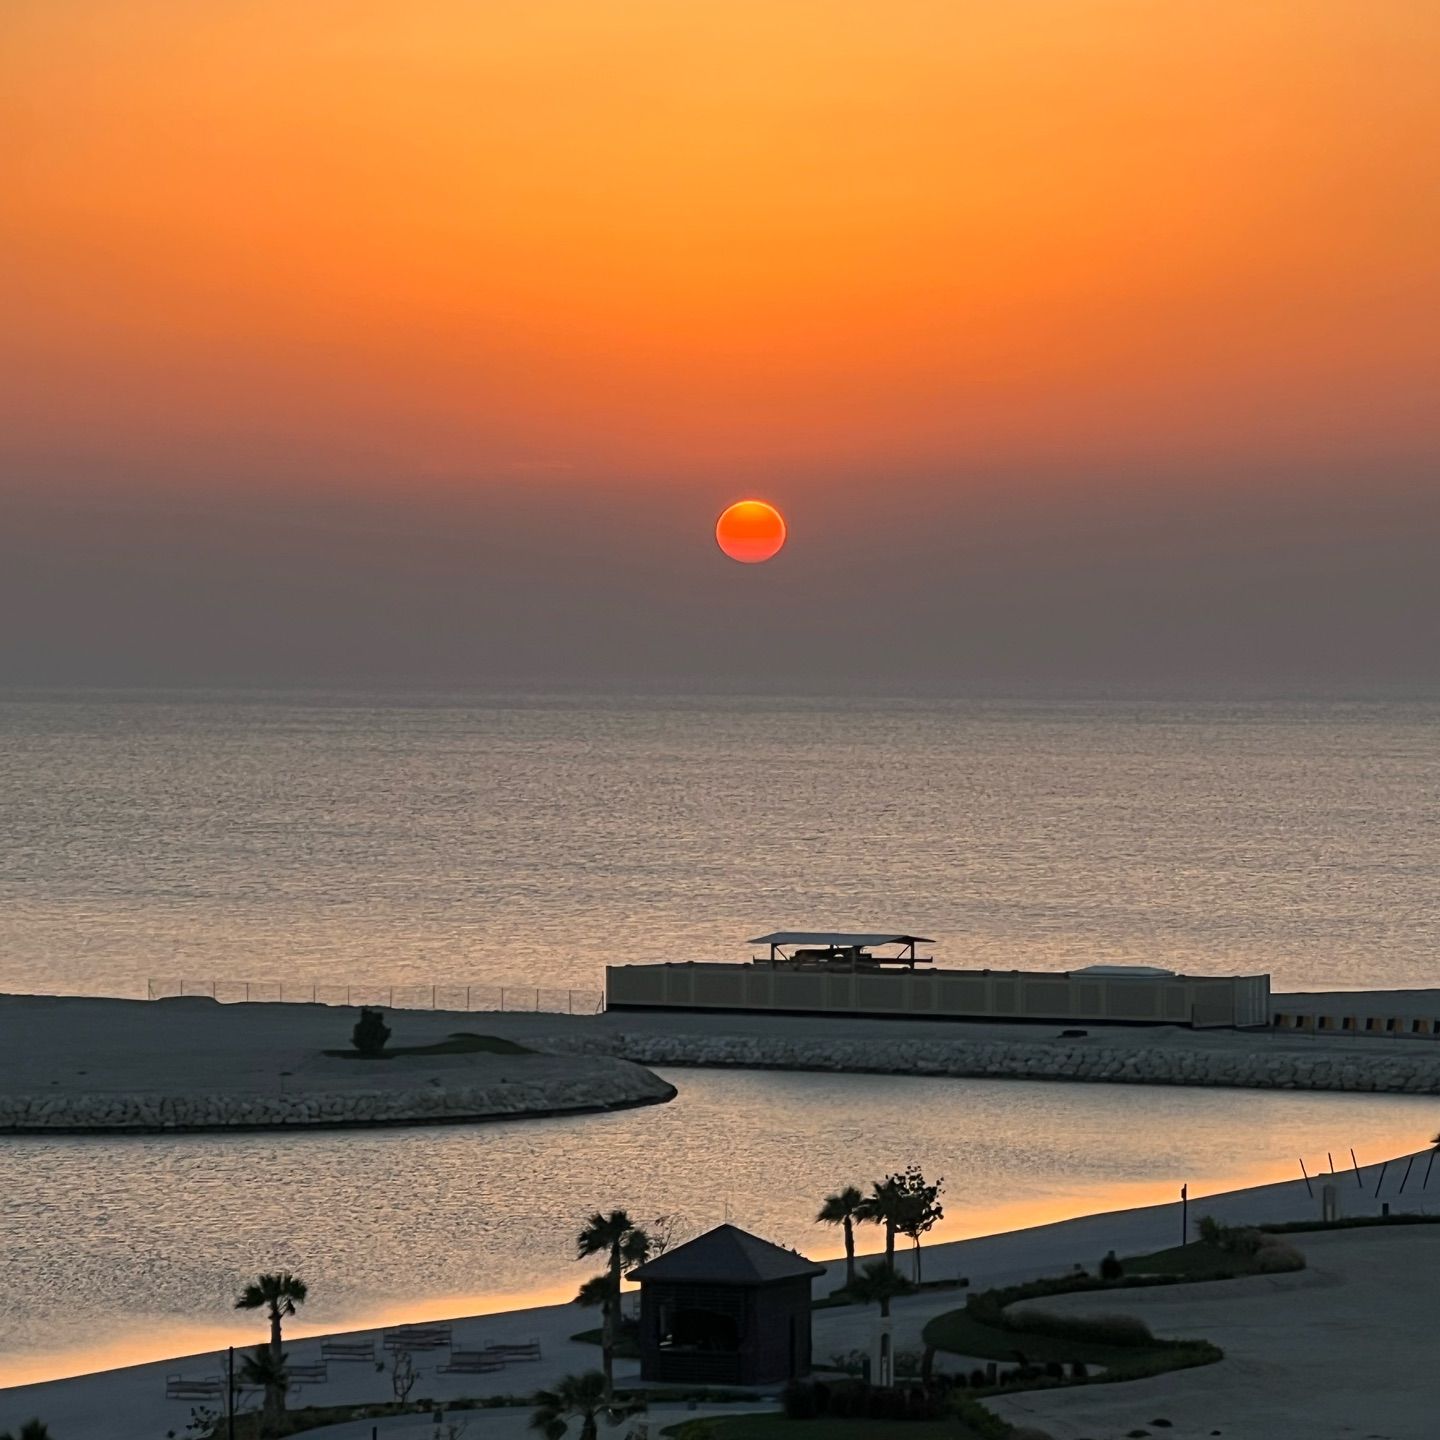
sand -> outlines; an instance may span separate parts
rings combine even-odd
[[[432,1122],[568,1113],[669,1099],[675,1090],[643,1067],[612,1057],[536,1053],[403,1055],[375,1063],[326,1055],[327,1050],[348,1050],[358,1010],[301,1004],[220,1004],[199,997],[151,1002],[73,997],[2,996],[0,1005],[0,1125],[28,1129],[221,1129],[242,1126]],[[392,1047],[431,1045],[459,1032],[494,1033],[486,1015],[388,1011]]]

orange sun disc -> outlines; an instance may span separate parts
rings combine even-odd
[[[764,501],[748,499],[733,503],[719,516],[715,531],[717,544],[727,556],[742,563],[752,564],[769,560],[781,550],[787,538],[787,529],[784,519],[776,508]]]

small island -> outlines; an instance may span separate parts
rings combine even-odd
[[[454,1123],[598,1112],[668,1101],[675,1089],[641,1065],[614,1056],[559,1054],[483,1033],[484,1016],[421,1012],[389,1012],[393,1032],[375,1052],[365,1055],[353,1042],[362,1013],[350,1008],[291,1004],[224,1005],[196,996],[155,1002],[83,997],[0,996],[0,1133],[170,1132]]]

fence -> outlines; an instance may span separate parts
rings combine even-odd
[[[604,1011],[604,995],[601,991],[512,985],[477,986],[404,984],[386,985],[283,981],[174,980],[152,979],[147,982],[147,999],[154,1000],[184,996],[208,997],[223,1003],[295,1003],[469,1012],[518,1012],[590,1015]]]

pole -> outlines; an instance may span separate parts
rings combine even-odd
[[[1409,1175],[1415,1158],[1412,1154],[1408,1159],[1405,1171],[1397,1193],[1403,1193]]]
[[[228,1347],[227,1368],[227,1428],[228,1440],[235,1440],[235,1413],[234,1348],[232,1344]]]
[[[1327,1160],[1329,1164],[1330,1172],[1333,1177],[1335,1170],[1332,1153],[1327,1151]]]
[[[1431,1150],[1427,1164],[1425,1179],[1422,1188],[1428,1189],[1428,1186],[1431,1170],[1433,1166],[1437,1149],[1440,1149],[1440,1145],[1438,1145]]]
[[[1302,1157],[1299,1162],[1307,1189],[1307,1194],[1313,1199],[1313,1189]]]
[[[1350,1152],[1357,1182],[1357,1188],[1363,1189],[1363,1184],[1360,1173],[1360,1168],[1357,1161],[1354,1148],[1350,1146]]]
[[[1388,1160],[1382,1164],[1382,1165],[1375,1189],[1374,1193],[1377,1198],[1388,1166]]]
[[[1188,1181],[1181,1188],[1180,1194],[1182,1206],[1182,1224],[1181,1247],[1188,1243]]]

